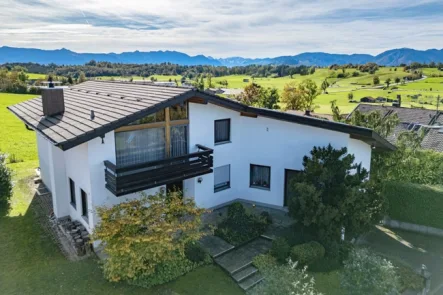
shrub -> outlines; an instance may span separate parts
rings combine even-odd
[[[194,201],[190,198],[182,198],[181,194],[170,194],[159,193],[147,196],[143,193],[141,198],[128,201],[109,207],[98,207],[97,211],[100,222],[96,227],[92,236],[94,241],[100,241],[104,247],[104,251],[108,256],[104,264],[104,274],[106,279],[113,282],[122,281],[133,281],[139,279],[146,279],[155,273],[157,268],[168,267],[184,259],[185,245],[191,241],[195,241],[201,238],[203,234],[199,230],[201,226],[201,216],[205,210],[197,208]],[[184,269],[177,266],[176,269]]]
[[[288,264],[280,265],[273,267],[260,269],[265,279],[264,281],[252,289],[249,294],[254,295],[292,294],[307,295],[315,295],[320,294],[315,289],[315,284],[314,279],[307,274],[306,268],[296,270],[297,264],[289,260]]]
[[[155,271],[151,274],[147,275],[142,275],[138,277],[133,280],[129,280],[128,283],[134,285],[148,288],[154,286],[163,284],[173,280],[183,275],[204,264],[210,263],[211,259],[207,255],[204,260],[200,262],[193,262],[187,259],[178,253],[172,255],[174,257],[170,260],[159,264],[155,267]]]
[[[340,263],[343,263],[348,257],[350,252],[353,248],[354,247],[352,243],[344,241],[333,241],[325,243],[326,256],[337,259]]]
[[[272,245],[270,250],[270,254],[274,257],[275,257],[278,262],[283,263],[287,260],[290,251],[290,247],[286,239],[280,237],[272,241]]]
[[[12,194],[12,176],[11,171],[6,165],[6,155],[2,153],[0,153],[0,206],[4,207],[3,206],[2,203],[8,203],[9,200]]]
[[[349,258],[345,261],[341,279],[341,285],[346,294],[369,294],[376,295],[399,294],[399,280],[395,270],[395,268],[391,262],[372,253],[366,249],[354,249],[350,254]]]
[[[253,265],[258,269],[264,271],[267,269],[270,269],[277,266],[277,262],[276,258],[269,254],[261,254],[253,258]]]
[[[186,258],[193,262],[201,262],[205,260],[207,256],[206,252],[203,248],[198,242],[193,241],[188,243],[185,246],[185,254]]]
[[[307,243],[299,245],[294,246],[291,250],[290,256],[293,261],[298,261],[299,265],[302,266],[309,265],[320,259],[324,257],[325,253],[325,248],[319,243],[315,241],[312,241]]]
[[[265,220],[268,225],[272,224],[273,222],[272,216],[271,216],[269,212],[265,211],[262,211],[260,214],[261,217]]]
[[[218,226],[214,233],[215,235],[236,246],[246,242],[259,236],[264,233],[268,225],[265,219],[261,217],[247,212],[241,203],[236,202],[228,206],[228,215]]]

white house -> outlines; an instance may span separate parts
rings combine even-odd
[[[163,188],[168,190],[181,189],[186,197],[193,197],[200,207],[211,208],[236,199],[242,199],[277,207],[285,207],[289,179],[302,168],[302,158],[309,153],[314,146],[325,146],[329,144],[337,148],[346,147],[366,169],[370,169],[371,152],[373,148],[392,150],[394,146],[369,129],[271,110],[247,106],[234,101],[188,88],[138,84],[126,82],[89,81],[66,89],[46,89],[41,98],[31,99],[8,108],[29,127],[36,130],[42,181],[52,193],[54,212],[57,217],[71,216],[72,220],[80,220],[90,232],[98,222],[94,207],[116,204],[127,199],[139,197],[139,192],[154,193]]]

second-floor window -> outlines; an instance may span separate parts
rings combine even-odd
[[[177,157],[188,153],[188,111],[187,104],[183,103],[167,108],[156,113],[149,115],[115,131],[116,164],[119,166],[127,166],[150,162],[164,159],[170,157]]]
[[[221,120],[216,120],[214,124],[214,129],[215,141],[214,139],[215,144],[217,144],[226,143],[230,141],[230,119],[223,119]]]

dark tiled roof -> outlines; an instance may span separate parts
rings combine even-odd
[[[94,134],[101,130],[95,137],[115,129],[115,123],[125,121],[129,118],[153,108],[157,109],[161,105],[176,97],[184,95],[193,90],[188,88],[162,87],[151,85],[145,85],[125,83],[107,82],[87,81],[64,90],[65,112],[57,116],[45,117],[43,114],[42,101],[40,97],[23,102],[8,108],[29,126],[39,131],[55,144],[62,146],[70,146],[70,143],[85,135]],[[94,111],[95,118],[91,120],[91,110]]]
[[[208,102],[241,112],[251,113],[280,120],[327,129],[350,134],[351,137],[364,141],[379,148],[391,150],[396,148],[370,129],[298,115],[290,114],[279,111],[251,107],[229,99],[188,88],[161,86],[149,84],[122,82],[87,81],[64,90],[65,110],[63,114],[47,117],[43,116],[41,98],[36,98],[8,107],[12,112],[31,128],[41,133],[57,146],[64,150],[66,150],[100,136],[167,107],[180,103],[194,97],[200,98]],[[91,119],[91,111],[94,111],[95,118]]]
[[[442,129],[430,129],[426,134],[422,142],[422,147],[426,149],[431,149],[439,152],[443,152],[443,132],[439,131],[443,129],[443,114],[440,114],[434,123],[434,125],[437,125],[442,126]]]
[[[357,110],[364,112],[380,111],[384,116],[395,113],[399,116],[400,123],[394,130],[394,132],[387,138],[390,143],[395,144],[400,133],[407,131],[410,124],[431,125],[443,125],[443,116],[440,112],[438,113],[434,110],[414,108],[409,108],[386,106],[363,104],[359,104],[349,116],[351,116]],[[428,129],[426,133],[425,137],[422,143],[423,148],[436,150],[439,151],[443,151],[443,134],[439,133],[439,129]]]

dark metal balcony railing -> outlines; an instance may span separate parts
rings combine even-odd
[[[213,150],[198,144],[197,147],[200,151],[177,157],[145,163],[119,167],[109,161],[105,161],[105,174],[106,188],[116,196],[120,196],[145,190],[151,188],[172,183],[213,172]]]

